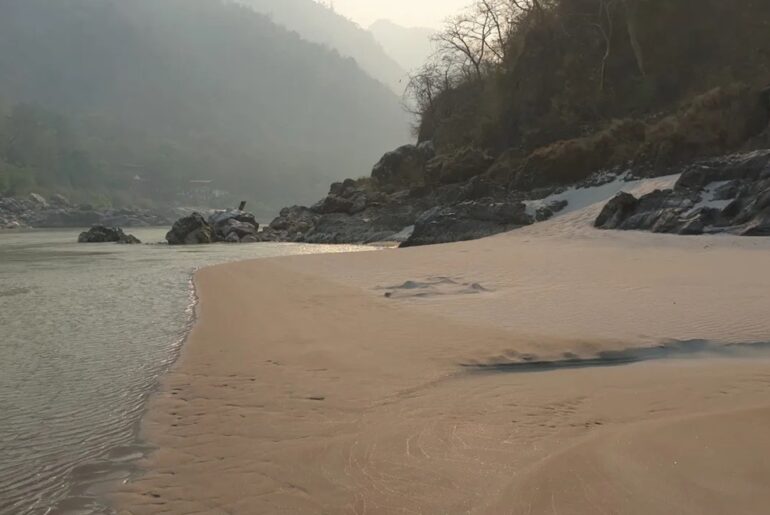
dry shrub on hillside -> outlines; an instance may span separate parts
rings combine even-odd
[[[602,131],[582,138],[560,141],[536,150],[528,157],[517,181],[522,186],[535,186],[556,183],[568,183],[578,181],[598,170],[624,164],[632,160],[639,148],[643,144],[645,135],[645,125],[641,122],[633,120],[618,120]]]
[[[700,157],[716,155],[737,150],[751,138],[761,133],[768,125],[770,114],[761,93],[744,84],[734,84],[729,86],[716,88],[693,99],[679,111],[648,127],[645,138],[645,143],[639,153],[637,159],[659,165],[670,165]]]

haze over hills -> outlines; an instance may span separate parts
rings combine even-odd
[[[310,43],[248,9],[218,0],[64,0],[4,0],[0,20],[0,97],[5,105],[0,131],[0,190],[17,194],[28,188],[100,192],[112,198],[123,195],[127,202],[146,196],[159,200],[175,199],[192,179],[211,179],[216,187],[273,207],[314,198],[325,190],[330,180],[365,175],[384,151],[408,139],[408,125],[397,95],[362,71],[356,63],[327,48]]]
[[[373,23],[369,28],[374,37],[401,66],[408,71],[412,71],[424,65],[434,51],[431,39],[436,31],[432,29],[423,27],[405,27],[388,20],[382,19]]]
[[[324,5],[313,0],[236,0],[259,12],[267,15],[276,23],[298,33],[304,39],[334,49],[344,56],[352,57],[365,72],[390,87],[399,97],[404,92],[406,71],[393,56],[386,52],[371,33],[352,21]]]

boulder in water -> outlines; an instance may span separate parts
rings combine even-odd
[[[259,229],[259,224],[256,220],[253,214],[240,210],[227,210],[216,212],[209,216],[208,223],[212,228],[215,241],[238,242],[247,236],[252,236],[256,235]]]
[[[116,227],[94,226],[90,230],[79,234],[78,243],[109,243],[132,244],[141,244],[140,240],[132,235],[124,233],[122,229]]]
[[[166,238],[167,242],[171,245],[183,245],[206,244],[212,243],[215,241],[213,228],[200,213],[195,212],[188,216],[182,218],[175,222],[171,230],[167,233]]]

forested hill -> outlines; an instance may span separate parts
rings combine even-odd
[[[7,107],[0,130],[0,187],[14,189],[14,181],[50,190],[70,187],[133,197],[148,195],[158,200],[173,199],[194,180],[213,180],[212,186],[272,206],[318,196],[331,179],[363,175],[384,151],[408,138],[408,125],[397,96],[361,70],[353,60],[306,41],[248,9],[218,0],[0,0],[0,96]],[[66,155],[77,155],[80,164],[67,167],[67,175],[56,173]],[[20,103],[35,107],[20,109]],[[44,164],[40,154],[49,154]]]
[[[266,14],[276,23],[297,32],[303,38],[338,50],[342,55],[352,57],[370,75],[390,87],[397,95],[402,96],[406,86],[407,71],[387,52],[370,32],[326,6],[313,0],[236,0],[251,7],[258,12]]]

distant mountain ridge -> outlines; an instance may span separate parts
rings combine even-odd
[[[260,13],[266,14],[276,23],[298,33],[302,38],[314,43],[322,44],[338,51],[341,55],[355,59],[359,66],[370,75],[389,87],[399,96],[404,92],[407,72],[393,56],[389,55],[372,34],[354,22],[337,13],[328,7],[313,0],[235,0],[250,7]]]
[[[437,32],[433,29],[421,27],[405,27],[388,20],[383,19],[375,22],[368,29],[384,49],[408,72],[416,70],[425,64],[434,51],[431,39]]]
[[[348,176],[366,175],[383,152],[408,138],[408,123],[397,96],[361,70],[354,61],[319,45],[311,44],[249,9],[219,0],[3,0],[0,21],[0,96],[7,105],[33,104],[63,115],[71,128],[81,156],[90,164],[88,180],[69,180],[73,187],[170,199],[195,179],[213,180],[213,187],[274,208],[290,201],[314,199],[325,191],[328,182]],[[45,142],[60,129],[37,133],[28,129],[36,125],[18,116],[7,128],[25,137],[7,136],[16,147],[28,139],[34,152],[0,149],[0,180],[13,168],[15,177],[46,179],[42,186],[55,191],[61,178],[28,157],[47,152]]]

